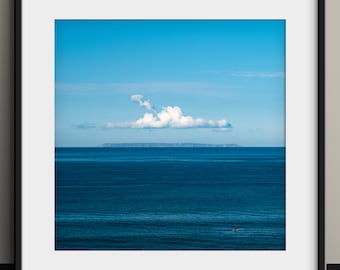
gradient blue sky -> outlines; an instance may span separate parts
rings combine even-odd
[[[249,20],[185,21],[118,21],[112,20],[102,21],[57,20],[55,24],[55,133],[56,146],[96,146],[105,143],[142,142],[186,142],[199,143],[238,144],[246,146],[284,146],[285,132],[285,24],[284,20],[272,21]],[[180,128],[174,124],[160,124],[158,128],[134,124],[147,113],[153,115],[158,122],[157,113],[164,111],[167,106],[180,108],[185,117],[191,116],[194,123],[200,117],[199,124],[186,124],[188,118],[181,118],[185,124]],[[152,103],[152,109],[138,105],[138,101]],[[226,119],[228,124],[218,126],[216,120]],[[131,101],[131,95],[142,95],[136,102]]]

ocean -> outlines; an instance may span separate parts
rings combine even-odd
[[[236,147],[140,148],[55,148],[55,191],[56,195],[55,206],[55,249],[60,250],[285,250],[285,147]]]

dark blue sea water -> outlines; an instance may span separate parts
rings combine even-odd
[[[285,148],[266,148],[228,147],[226,148],[56,148],[56,249],[103,250],[285,250]]]

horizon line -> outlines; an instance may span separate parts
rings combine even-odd
[[[55,148],[116,148],[130,148],[163,148],[161,147],[155,147],[154,145],[166,146],[164,148],[168,145],[173,145],[173,148],[199,148],[200,146],[205,148],[209,148],[209,146],[216,147],[234,148],[251,147],[255,148],[258,147],[272,147],[282,148],[286,146],[284,145],[252,145],[228,144],[220,144],[200,143],[103,143],[105,144],[95,145],[72,146],[55,146]]]

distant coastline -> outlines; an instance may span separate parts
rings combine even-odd
[[[254,146],[234,144],[214,144],[194,143],[103,143],[103,144],[91,146],[55,146],[55,148],[285,148],[285,146],[272,145],[264,146],[258,145],[260,146]]]
[[[101,145],[101,147],[122,148],[165,148],[174,147],[179,148],[177,147],[189,148],[193,148],[195,147],[200,148],[223,147],[241,147],[240,145],[236,144],[212,144],[192,143],[105,143]]]

